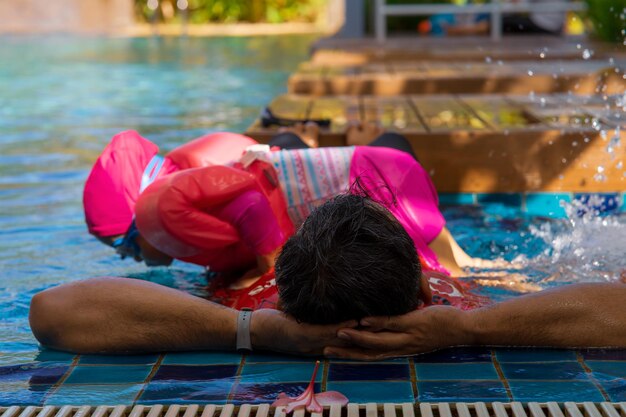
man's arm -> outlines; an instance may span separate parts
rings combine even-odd
[[[55,287],[35,295],[32,300],[29,319],[33,333],[43,346],[80,353],[116,353],[222,349],[231,350],[235,348],[238,312],[192,295],[156,284],[135,279],[121,278],[96,278]],[[330,326],[302,325],[274,310],[258,310],[253,313],[251,324],[251,336],[253,348],[273,350],[297,354],[320,354],[326,345],[346,344],[336,338],[337,329],[346,326],[355,326],[356,322]]]
[[[332,356],[366,360],[373,360],[387,357],[422,353],[447,347],[472,345],[495,346],[593,347],[626,347],[626,285],[619,283],[590,283],[569,285],[524,296],[471,311],[461,311],[452,307],[435,306],[396,317],[374,317],[361,320],[361,325],[369,330],[341,329],[337,336],[356,345],[349,348],[329,347],[323,352],[328,356]]]

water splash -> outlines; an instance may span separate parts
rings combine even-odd
[[[626,215],[601,215],[600,208],[617,208],[622,203],[618,197],[611,198],[594,195],[585,200],[575,200],[571,203],[561,202],[567,216],[566,221],[543,223],[537,226],[530,225],[530,234],[546,242],[546,247],[540,255],[534,258],[521,256],[516,259],[526,269],[542,272],[539,284],[561,283],[618,281],[626,278],[626,260],[623,250],[626,245]]]

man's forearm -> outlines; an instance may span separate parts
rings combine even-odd
[[[145,281],[123,278],[98,278],[64,285],[50,289],[36,295],[31,303],[30,322],[33,333],[42,344],[54,348],[82,353],[112,353],[211,349],[231,349],[235,347],[237,312],[189,294]]]
[[[467,330],[470,337],[469,344],[480,345],[537,346],[562,347],[626,347],[626,285],[617,283],[598,283],[594,284],[574,284],[520,297],[466,313],[462,326]]]

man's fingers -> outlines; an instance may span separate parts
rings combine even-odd
[[[361,330],[362,331],[351,329],[343,329],[338,332],[337,336],[341,339],[364,348],[385,350],[398,349],[408,345],[407,335],[403,333],[383,332],[373,332]]]
[[[405,329],[401,322],[401,316],[388,316],[386,317],[371,317],[365,318],[360,320],[360,325],[368,330],[376,332],[377,331],[384,330],[401,331]]]

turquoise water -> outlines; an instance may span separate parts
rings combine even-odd
[[[200,281],[200,269],[180,263],[169,269],[150,270],[131,261],[120,262],[111,251],[86,233],[81,206],[82,185],[93,162],[113,134],[125,129],[136,129],[166,151],[207,132],[224,130],[243,131],[274,96],[285,92],[287,77],[306,56],[312,36],[299,37],[116,39],[59,37],[45,38],[0,38],[0,352],[31,354],[38,349],[27,325],[28,305],[34,293],[55,284],[100,275],[138,276],[192,290]],[[11,362],[11,355],[0,354],[0,365]]]
[[[112,251],[87,234],[83,220],[81,197],[83,183],[93,162],[113,134],[125,129],[136,129],[166,151],[207,132],[222,130],[243,131],[274,96],[284,92],[288,75],[306,58],[312,37],[106,39],[60,37],[44,38],[0,37],[0,295],[0,365],[13,363],[15,356],[31,357],[39,350],[28,328],[27,316],[30,299],[38,291],[63,282],[103,275],[140,277],[203,295],[201,268],[176,262],[172,268],[149,269],[130,260],[120,261]],[[451,207],[444,210],[449,226],[464,247],[473,255],[519,261],[534,281],[544,286],[579,280],[613,279],[625,265],[622,255],[608,242],[623,242],[626,230],[622,216],[599,219],[574,226],[566,220],[551,220],[522,213],[519,201],[486,199],[484,205]],[[584,246],[586,241],[580,234],[606,236],[605,240],[593,241],[587,261],[582,262],[574,255],[573,244]],[[497,298],[516,293],[488,287],[485,292]],[[560,272],[561,279],[545,283],[541,280]],[[554,258],[559,258],[565,266],[554,268]]]
[[[83,183],[94,160],[113,134],[125,129],[136,129],[166,151],[199,135],[218,130],[243,131],[274,96],[284,92],[288,75],[306,58],[311,37],[291,37],[192,39],[0,38],[0,404],[89,404],[119,402],[268,402],[280,391],[299,393],[310,376],[311,360],[255,354],[244,359],[235,354],[177,354],[124,357],[79,356],[40,349],[30,332],[27,319],[29,302],[34,293],[57,284],[95,276],[130,276],[149,280],[203,295],[204,279],[200,268],[175,262],[172,267],[151,269],[129,260],[120,261],[113,251],[88,235],[83,220],[81,200]],[[343,392],[353,401],[474,400],[612,399],[626,400],[626,370],[623,352],[521,351],[479,349],[466,351],[454,351],[372,365],[326,362],[325,385]],[[614,280],[626,265],[622,253],[626,235],[623,196],[613,195],[605,205],[614,215],[578,218],[580,196],[551,196],[551,206],[532,205],[530,198],[517,195],[483,196],[442,196],[442,201],[467,203],[477,199],[482,205],[451,205],[443,210],[449,226],[461,244],[474,256],[512,260],[532,277],[529,281],[543,287],[582,280]],[[510,289],[486,287],[482,290],[497,300],[518,294]],[[559,211],[562,219],[549,219],[543,214]],[[504,368],[504,378],[497,376],[495,365]],[[594,374],[581,369],[581,357]],[[439,381],[442,372],[447,372],[452,380]],[[567,199],[569,206],[560,207],[558,199]],[[560,278],[546,281],[557,273]]]

